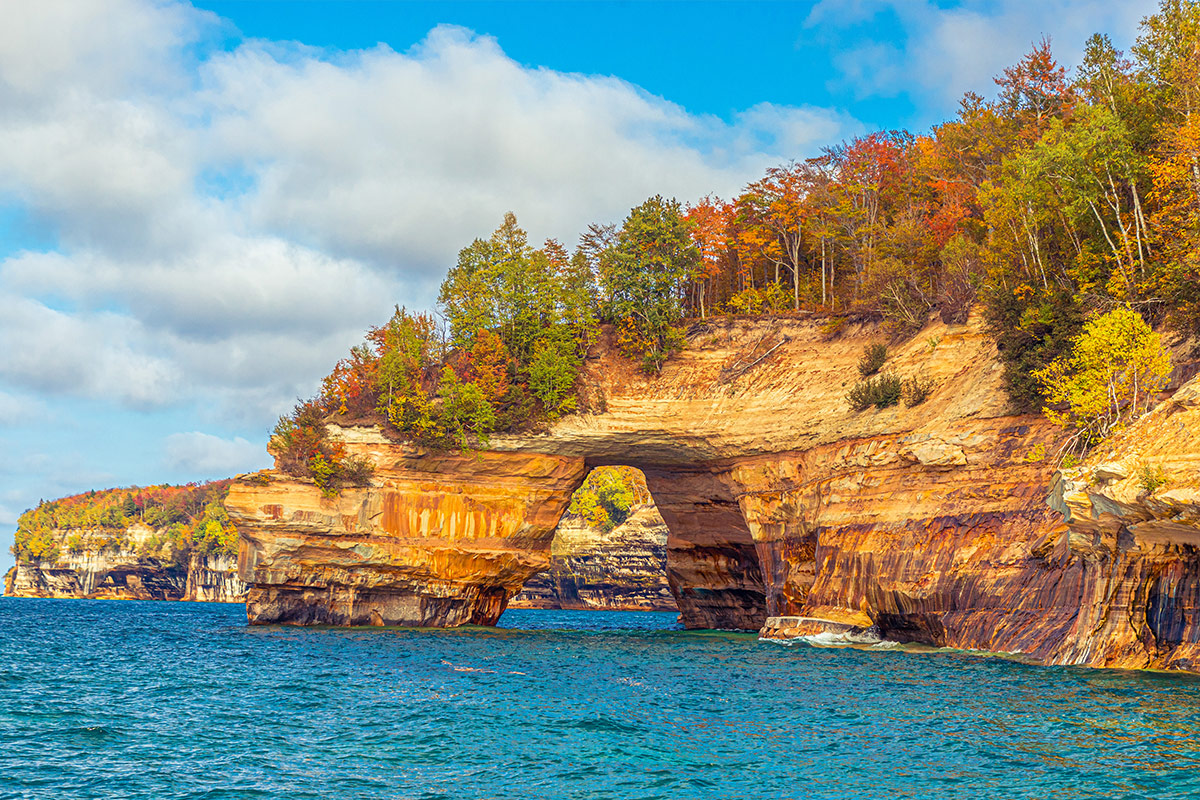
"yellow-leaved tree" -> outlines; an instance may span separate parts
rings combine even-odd
[[[1079,335],[1074,338],[1069,352],[1033,374],[1049,403],[1044,411],[1050,419],[1074,432],[1063,448],[1064,453],[1080,453],[1136,419],[1150,409],[1156,394],[1165,387],[1171,368],[1169,351],[1137,311],[1125,304],[1087,322]]]

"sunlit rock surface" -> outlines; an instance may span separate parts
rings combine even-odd
[[[250,585],[246,608],[251,622],[354,625],[390,624],[446,626],[493,623],[529,576],[547,567],[554,528],[585,473],[584,459],[536,454],[467,453],[431,454],[390,442],[372,429],[340,430],[350,451],[370,458],[377,468],[372,487],[345,490],[336,498],[327,498],[311,483],[269,473],[235,483],[225,504],[241,533],[240,574]]]
[[[653,504],[635,507],[623,523],[606,532],[576,517],[565,516],[557,528],[552,542],[549,568],[526,581],[522,590],[513,600],[511,607],[562,609],[593,609],[673,611],[678,608],[671,593],[666,571],[668,529]]]

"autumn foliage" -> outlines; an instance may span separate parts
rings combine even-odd
[[[581,487],[573,495],[567,514],[580,519],[591,527],[607,532],[626,521],[636,507],[652,502],[643,474],[635,468],[623,466],[598,467],[589,473]]]
[[[620,352],[654,375],[681,345],[686,321],[716,315],[820,315],[835,321],[853,315],[880,318],[899,336],[919,330],[934,314],[954,325],[981,305],[997,342],[1012,400],[1032,411],[1054,401],[1039,373],[1068,357],[1088,321],[1119,307],[1131,310],[1153,326],[1200,332],[1200,114],[1200,1],[1164,0],[1158,12],[1145,19],[1131,54],[1120,53],[1103,34],[1088,39],[1082,64],[1070,71],[1056,60],[1049,40],[1041,40],[996,78],[993,96],[967,93],[954,117],[926,132],[879,131],[827,146],[818,155],[773,167],[727,200],[709,194],[688,205],[656,195],[630,211],[621,224],[592,224],[572,252],[553,239],[536,248],[510,213],[494,233],[463,248],[441,287],[438,318],[400,310],[338,364],[315,398],[282,423],[273,442],[285,468],[328,476],[328,487],[365,478],[323,439],[323,420],[331,415],[378,420],[403,437],[435,448],[478,447],[493,433],[525,429],[578,410],[577,377],[600,325],[611,324]],[[878,400],[894,401],[890,382]]]
[[[130,546],[124,535],[128,527],[139,522],[162,532],[163,542],[176,558],[184,562],[191,553],[236,553],[239,535],[222,506],[232,481],[228,479],[215,482],[121,488],[89,492],[39,504],[20,515],[12,552],[20,560],[53,562],[60,557],[63,545],[61,532],[75,532],[66,539],[66,547],[79,540],[80,532],[103,533],[99,540],[106,549],[119,550]]]

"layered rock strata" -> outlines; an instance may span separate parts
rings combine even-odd
[[[177,554],[167,545],[157,544],[166,534],[139,523],[132,526],[116,537],[110,530],[61,530],[53,534],[61,549],[55,560],[20,561],[5,575],[5,595],[11,597],[86,599],[179,600],[220,602],[243,602],[245,587],[237,573],[235,556],[227,554]],[[113,547],[114,539],[121,544]]]
[[[334,499],[323,496],[311,483],[272,473],[234,483],[225,505],[238,526],[242,543],[239,566],[242,579],[248,583],[247,610],[250,621],[348,625],[396,624],[442,626],[494,623],[527,578],[549,566],[549,547],[555,526],[585,474],[583,458],[530,454],[433,454],[391,442],[374,428],[340,429],[348,451],[370,459],[377,470],[369,488],[347,489]]]
[[[521,592],[514,598],[511,607],[555,609],[589,609],[675,611],[677,606],[671,593],[666,575],[668,528],[653,504],[634,507],[626,521],[606,532],[577,517],[565,516],[555,531],[551,547],[549,569],[535,575],[526,581]]]
[[[565,418],[541,434],[493,438],[490,452],[464,456],[424,453],[390,441],[377,429],[330,429],[378,467],[373,486],[325,500],[311,483],[269,473],[235,483],[227,504],[243,535],[241,577],[251,584],[251,621],[450,625],[494,621],[511,595],[550,562],[553,529],[575,487],[592,465],[624,464],[641,468],[667,529],[667,577],[686,626],[754,629],[780,636],[870,627],[886,638],[982,650],[1017,652],[1048,663],[1189,667],[1198,634],[1191,617],[1197,600],[1194,531],[1184,492],[1195,473],[1192,442],[1200,421],[1172,408],[1188,408],[1189,388],[1129,433],[1128,443],[1109,460],[1149,458],[1164,466],[1169,482],[1141,499],[1121,495],[1121,480],[1060,474],[1042,454],[1055,451],[1060,433],[1041,418],[1010,413],[994,346],[976,319],[963,326],[930,325],[917,337],[893,347],[884,371],[930,378],[937,387],[923,405],[852,412],[846,401],[864,345],[884,338],[871,323],[847,324],[831,336],[818,321],[724,321],[690,332],[688,345],[655,380],[639,376],[601,342],[583,377],[590,413]]]

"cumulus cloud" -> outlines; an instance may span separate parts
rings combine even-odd
[[[195,431],[183,433],[169,435],[164,442],[166,463],[169,468],[185,473],[205,475],[230,475],[267,467],[270,461],[261,445],[252,443],[241,437],[230,439]]]
[[[861,96],[893,96],[903,92],[920,94],[949,109],[967,90],[989,95],[995,87],[991,80],[1045,35],[1051,37],[1059,63],[1078,64],[1087,37],[1098,31],[1114,31],[1118,46],[1122,46],[1121,36],[1132,37],[1141,19],[1156,9],[1157,0],[1021,0],[999,3],[988,0],[967,0],[946,9],[929,0],[821,0],[809,15],[807,26],[850,34],[835,60],[841,74],[838,83]],[[904,33],[902,46],[862,39],[854,34],[863,24],[882,21],[899,27]]]
[[[148,2],[141,0],[39,0],[35,3],[11,3],[5,7],[5,25],[0,27],[0,83],[7,101],[20,96],[31,98],[83,89],[101,93],[119,93],[134,85],[176,86],[180,79],[176,67],[185,49],[204,29],[219,24],[217,17],[182,3]]]
[[[135,408],[154,407],[176,399],[181,373],[178,363],[154,352],[139,321],[128,316],[111,313],[70,314],[56,310],[34,300],[0,294],[0,303],[7,310],[0,328],[0,376],[32,390],[55,394],[113,397]]]
[[[213,127],[213,140],[233,165],[257,176],[245,206],[255,224],[289,237],[435,280],[455,248],[465,245],[461,232],[486,233],[508,209],[545,234],[572,240],[589,221],[618,218],[651,193],[664,192],[691,199],[712,191],[731,193],[767,165],[803,155],[854,120],[825,110],[756,107],[732,124],[695,114],[616,78],[578,75],[525,67],[508,58],[495,40],[457,27],[441,26],[407,54],[381,46],[332,63],[310,54],[280,59],[256,42],[208,62],[204,72],[209,93],[224,103]]]

